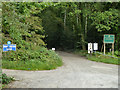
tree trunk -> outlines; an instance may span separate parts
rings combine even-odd
[[[81,38],[82,50],[86,50],[85,42],[85,38],[84,31],[85,30],[82,25],[83,24],[81,20],[83,17],[84,16],[80,15],[80,29],[81,33],[80,31],[81,35]]]
[[[87,19],[88,19],[86,15],[85,20],[85,38],[87,35]]]
[[[64,31],[66,27],[66,11],[65,9],[64,20]]]
[[[117,38],[118,42],[117,45],[118,43],[118,56],[120,56],[120,44],[119,46],[120,42],[119,43],[120,39],[120,34],[118,34],[118,40]]]
[[[84,50],[86,50],[85,41],[84,34],[81,34],[82,48]]]
[[[78,13],[76,18],[77,22],[77,26],[78,24]]]

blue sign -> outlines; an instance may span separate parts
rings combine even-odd
[[[16,44],[12,44],[8,45],[7,44],[3,44],[3,52],[8,51],[12,51],[10,50],[16,51]]]

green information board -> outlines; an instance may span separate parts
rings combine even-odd
[[[114,43],[115,39],[115,35],[106,34],[105,33],[103,42],[106,43]]]

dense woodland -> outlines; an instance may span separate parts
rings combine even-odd
[[[34,58],[38,58],[42,54],[36,53],[38,54],[34,53],[34,51],[39,50],[43,47],[50,49],[54,47],[58,50],[70,50],[72,49],[87,50],[87,46],[89,42],[93,42],[91,43],[97,42],[99,45],[99,51],[103,51],[103,35],[106,34],[115,34],[115,51],[119,51],[120,43],[120,21],[119,23],[120,17],[120,2],[96,2],[87,2],[89,3],[81,2],[38,2],[8,2],[4,2],[2,6],[2,44],[6,44],[9,39],[12,43],[17,45],[17,52],[12,52],[13,58],[11,58],[11,60],[16,56],[15,60],[19,59],[19,58],[23,60]],[[107,45],[107,50],[108,52],[111,47],[111,45]],[[3,56],[5,59],[5,55],[3,52]],[[33,53],[33,55],[30,54]]]
[[[17,45],[17,50],[15,51],[2,52],[2,68],[10,69],[27,70],[47,70],[54,69],[63,64],[61,57],[55,52],[50,49],[54,47],[58,50],[61,50],[66,51],[71,50],[75,55],[75,52],[79,53],[80,55],[85,57],[89,60],[100,62],[101,62],[120,65],[119,61],[120,53],[120,2],[66,2],[4,2],[1,4],[0,2],[0,9],[2,6],[1,12],[2,10],[2,35],[0,33],[0,37],[2,36],[2,44],[0,43],[1,45],[3,44],[7,44],[7,41],[11,41],[12,43]],[[91,56],[92,55],[89,55],[87,51],[88,43],[95,43],[95,42],[99,44],[99,52],[103,52],[103,35],[105,34],[114,34],[115,36],[115,55],[112,57],[108,57],[105,55],[103,55],[96,53]],[[5,76],[7,75],[2,73],[2,77],[0,76],[2,79],[2,83],[4,84],[8,84],[13,78]],[[111,49],[111,44],[107,44],[107,54],[112,55],[109,51],[110,47]]]
[[[101,50],[103,43],[103,34],[115,34],[116,38],[115,48],[117,51],[119,44],[119,34],[120,32],[119,27],[119,23],[120,3],[114,3],[108,2],[100,3],[88,2],[90,3],[78,2],[59,2],[53,3],[55,2],[47,3],[44,2],[40,3],[35,3],[25,2],[17,3],[13,2],[15,3],[3,3],[3,8],[2,12],[3,16],[3,25],[2,29],[3,37],[3,43],[5,43],[9,40],[13,41],[11,42],[17,44],[17,48],[28,48],[35,45],[41,46],[45,46],[49,48],[55,47],[55,48],[64,50],[65,49],[79,49],[86,50],[87,48],[87,43],[90,42],[94,43],[95,42],[99,43],[99,50]]]

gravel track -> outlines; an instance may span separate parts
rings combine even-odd
[[[2,69],[3,73],[5,73],[10,76],[12,76],[16,78],[16,81],[13,82],[8,85],[8,88],[118,88],[118,65],[107,64],[95,62],[94,61],[90,61],[84,58],[85,57],[81,57],[78,55],[76,55],[69,53],[58,51],[60,52],[56,52],[62,57],[64,64],[64,65],[54,70],[34,71],[30,71],[14,70]]]

